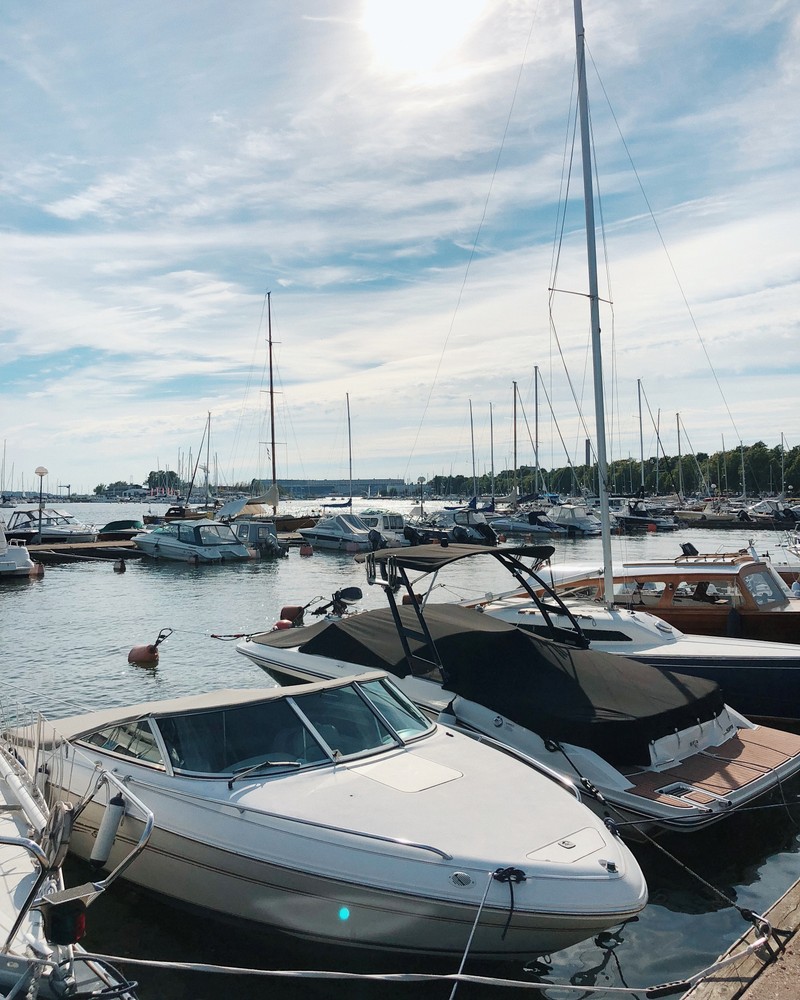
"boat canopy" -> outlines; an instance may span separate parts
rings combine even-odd
[[[443,689],[479,703],[550,740],[584,745],[615,765],[649,764],[651,741],[717,717],[725,704],[719,686],[712,681],[663,670],[618,655],[578,649],[555,643],[472,609],[446,604],[427,604],[424,616],[436,649],[431,651],[421,639],[408,638],[413,656],[442,663]],[[281,648],[297,647],[300,652],[385,670],[401,678],[412,673],[390,608],[317,623],[299,630],[291,629],[258,635],[254,642]],[[397,608],[403,626],[413,626],[417,622],[412,607]]]
[[[501,560],[504,556],[530,557],[540,562],[549,559],[555,552],[553,545],[495,546],[476,547],[469,544],[450,543],[452,544],[426,544],[408,547],[382,549],[370,554],[366,558],[377,564],[385,564],[392,560],[399,566],[409,570],[424,573],[433,573],[458,560],[469,557],[492,555]]]

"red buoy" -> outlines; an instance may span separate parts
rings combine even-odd
[[[301,556],[307,557],[313,555],[313,549],[312,545],[308,543],[305,543],[300,546],[299,552]]]
[[[128,658],[128,662],[146,666],[158,666],[159,658],[158,646],[170,636],[173,630],[170,628],[163,628],[160,631],[155,642],[151,644],[134,647],[129,651]]]

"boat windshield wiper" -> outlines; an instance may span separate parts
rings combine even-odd
[[[228,789],[232,790],[235,781],[245,777],[264,768],[279,767],[301,767],[301,762],[297,760],[285,760],[277,761],[267,759],[234,772],[228,782]]]

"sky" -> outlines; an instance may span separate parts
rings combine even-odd
[[[580,146],[575,134],[575,42],[570,0],[139,0],[7,1],[0,6],[0,409],[4,489],[38,489],[37,467],[47,468],[44,490],[89,493],[100,483],[143,481],[152,469],[190,473],[199,461],[222,486],[271,476],[267,344],[271,316],[277,478],[340,478],[349,474],[348,403],[353,477],[427,478],[532,465],[535,439],[543,468],[583,463],[586,436],[595,437]],[[595,183],[608,458],[656,454],[658,427],[664,452],[686,454],[751,443],[797,446],[800,297],[800,60],[800,8],[790,0],[584,0]]]

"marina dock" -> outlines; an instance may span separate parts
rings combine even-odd
[[[113,560],[124,558],[140,557],[141,553],[131,541],[96,541],[95,542],[46,544],[30,544],[26,546],[31,557],[34,561],[47,565],[70,561]]]
[[[800,879],[764,914],[776,934],[770,939],[769,950],[765,948],[744,955],[698,984],[683,995],[683,1000],[796,1000],[800,993],[800,940],[797,933],[800,926]],[[748,932],[741,936],[720,959],[740,953],[757,940],[760,934],[752,927]]]

